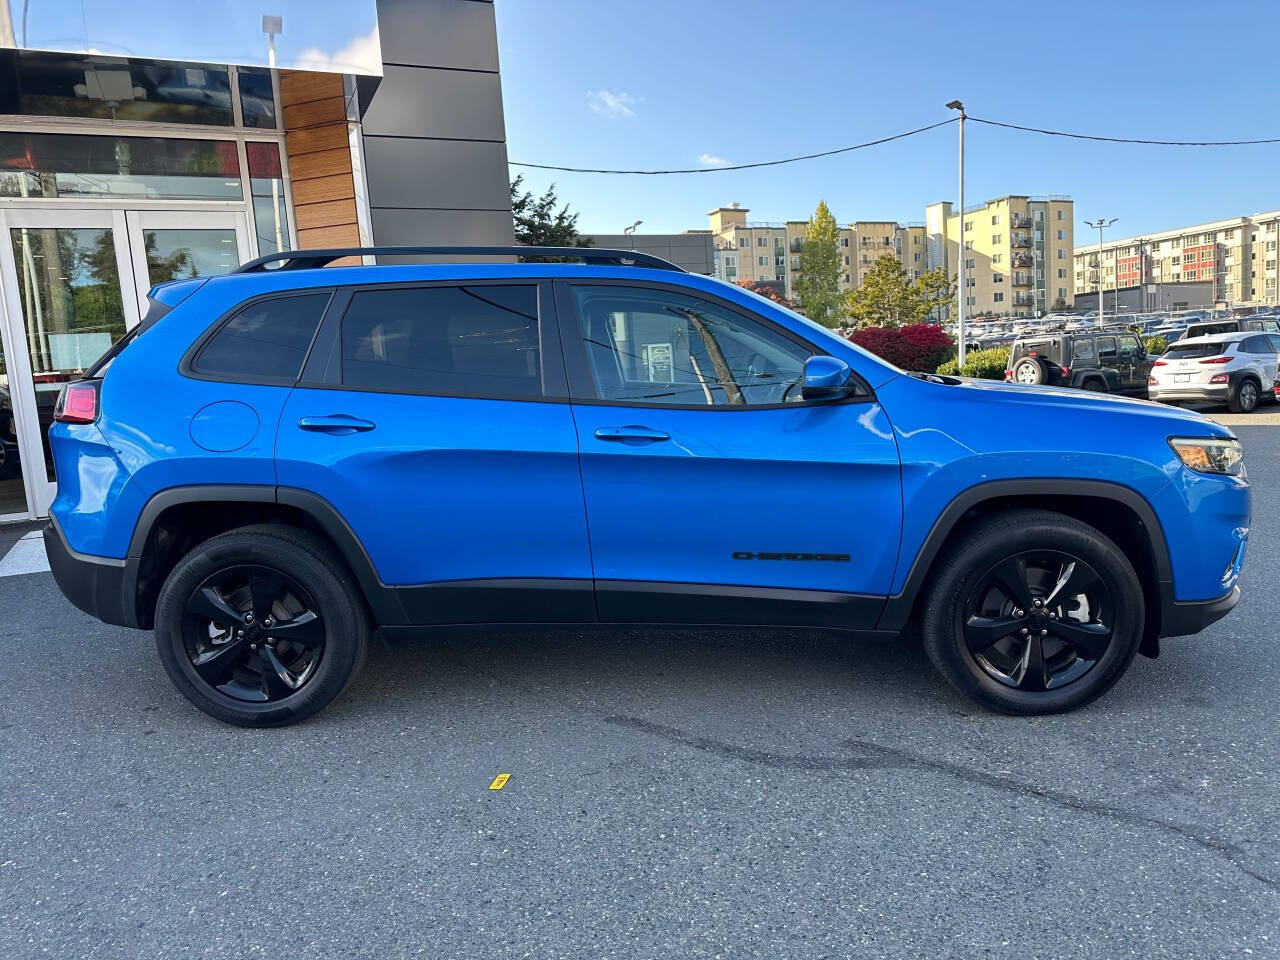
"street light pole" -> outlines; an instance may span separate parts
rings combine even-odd
[[[631,243],[631,248],[635,250],[634,235],[637,227],[644,222],[641,220],[637,220],[631,225],[623,229],[623,234],[629,238]]]
[[[959,220],[957,280],[958,288],[958,320],[957,324],[958,350],[958,366],[962,368],[966,361],[966,331],[965,320],[967,300],[967,289],[965,285],[964,226],[965,205],[964,196],[964,127],[966,116],[962,102],[957,99],[947,103],[946,108],[959,111],[959,160],[958,164]],[[946,229],[944,221],[943,232],[944,250],[946,242]]]
[[[1100,218],[1095,221],[1084,221],[1089,227],[1098,229],[1099,235],[1098,258],[1097,266],[1098,270],[1097,286],[1099,299],[1099,310],[1098,325],[1102,326],[1105,319],[1105,312],[1102,261],[1103,239],[1103,229],[1117,222],[1118,217],[1107,220]]]

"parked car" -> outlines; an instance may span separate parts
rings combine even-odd
[[[356,675],[372,633],[540,624],[783,625],[892,636],[916,615],[931,659],[957,690],[996,710],[1034,714],[1073,709],[1108,691],[1139,651],[1155,656],[1159,638],[1197,632],[1235,606],[1252,505],[1239,444],[1229,429],[1189,411],[1078,392],[905,373],[820,326],[751,292],[634,252],[576,248],[414,248],[420,255],[567,258],[584,262],[325,266],[372,250],[286,252],[249,262],[230,275],[156,286],[145,319],[61,396],[50,438],[59,481],[45,542],[55,581],[76,606],[111,624],[154,630],[160,659],[178,689],[201,710],[228,723],[265,727],[300,720],[330,703]]]
[[[1150,399],[1170,403],[1194,401],[1226,403],[1232,412],[1250,413],[1262,402],[1275,402],[1275,386],[1280,358],[1280,333],[1236,332],[1218,335],[1185,338],[1172,345],[1153,365],[1148,388]]]
[[[1271,333],[1280,333],[1280,324],[1275,317],[1267,315],[1199,321],[1188,324],[1181,339],[1189,339],[1243,331],[1255,331]]]
[[[8,392],[4,388],[0,388],[0,479],[9,479],[20,471],[19,453],[17,444],[16,425]]]
[[[1145,397],[1151,363],[1137,335],[1116,326],[1093,331],[1061,331],[1041,334],[1017,340],[1012,348],[1004,379],[1026,385],[1046,385],[1076,387],[1084,390]]]

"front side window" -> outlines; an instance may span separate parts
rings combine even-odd
[[[663,290],[609,286],[573,286],[591,373],[598,399],[684,406],[758,406],[800,401],[804,362],[814,351],[760,321],[700,298]]]
[[[1114,362],[1116,358],[1116,339],[1113,337],[1099,337],[1096,342],[1098,355],[1101,361],[1106,362]]]
[[[1073,356],[1075,360],[1091,360],[1095,359],[1094,342],[1090,339],[1075,340]]]
[[[200,352],[192,365],[194,372],[220,378],[294,382],[300,376],[304,360],[331,294],[327,291],[269,298],[251,303],[220,328]]]
[[[1120,356],[1131,359],[1141,353],[1141,346],[1136,337],[1126,336],[1118,338]]]
[[[342,321],[342,383],[349,388],[474,397],[535,397],[543,394],[537,288],[531,284],[385,288],[355,292]]]

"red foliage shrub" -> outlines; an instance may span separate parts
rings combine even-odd
[[[869,327],[855,331],[848,337],[852,342],[904,370],[932,372],[954,352],[954,342],[938,324],[915,324],[897,328]]]

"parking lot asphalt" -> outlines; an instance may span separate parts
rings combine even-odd
[[[46,572],[0,579],[0,958],[215,957],[1073,957],[1280,957],[1280,733],[1278,717],[1280,574],[1280,429],[1240,427],[1256,495],[1256,515],[1238,610],[1200,636],[1166,641],[1159,660],[1141,659],[1106,699],[1071,715],[1032,719],[993,716],[958,696],[935,674],[916,640],[865,644],[834,635],[766,632],[476,634],[376,644],[361,677],[333,707],[299,727],[254,732],[222,726],[192,709],[168,683],[148,635],[101,625],[66,605]],[[512,775],[501,792],[488,789],[497,773]]]

